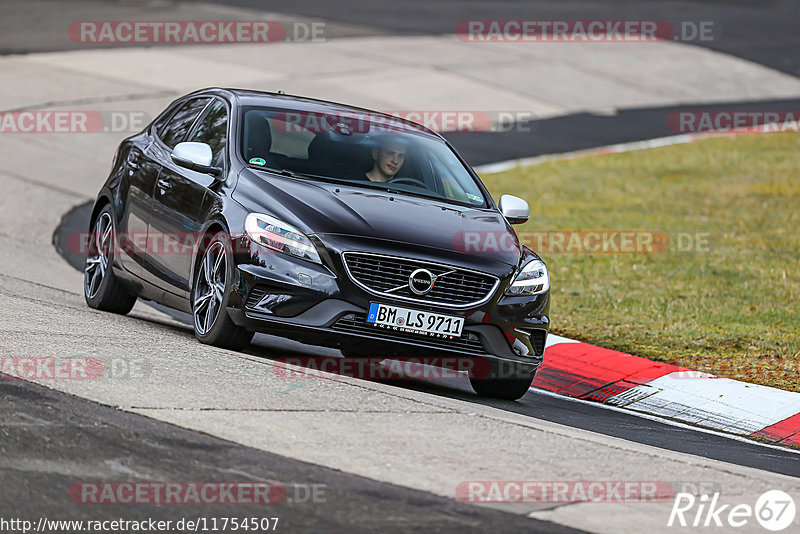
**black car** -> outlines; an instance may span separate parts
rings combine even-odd
[[[497,206],[478,177],[443,137],[421,126],[392,116],[328,102],[273,93],[210,88],[177,99],[143,131],[121,142],[110,175],[100,191],[91,216],[84,289],[89,307],[126,314],[139,297],[193,314],[195,335],[201,342],[232,349],[244,348],[257,330],[320,346],[337,347],[349,358],[377,356],[399,360],[437,354],[485,362],[486,372],[471,371],[470,382],[479,394],[513,400],[524,395],[543,356],[549,321],[549,274],[541,258],[521,244],[510,225],[527,221],[529,209],[524,200],[504,194]]]

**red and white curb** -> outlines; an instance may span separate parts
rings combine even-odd
[[[533,381],[532,386],[555,393],[660,417],[699,427],[732,434],[760,438],[767,442],[800,447],[800,393],[790,392],[778,389],[719,377],[576,341],[551,334],[548,339],[544,360]]]

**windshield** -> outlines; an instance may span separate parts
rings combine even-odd
[[[368,113],[321,113],[257,107],[243,107],[241,122],[242,156],[250,165],[288,172],[301,177],[334,181],[361,187],[379,188],[412,195],[429,197],[463,205],[485,206],[484,195],[475,180],[451,149],[441,140],[408,123]]]

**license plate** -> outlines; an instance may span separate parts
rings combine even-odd
[[[406,332],[441,338],[451,338],[460,336],[464,322],[463,318],[381,304],[372,302],[370,306],[366,322],[377,327],[402,332]]]

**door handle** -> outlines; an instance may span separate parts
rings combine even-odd
[[[165,190],[169,190],[172,186],[170,182],[166,179],[157,179],[157,184],[161,189]]]
[[[134,170],[138,170],[140,166],[138,162],[140,155],[139,151],[134,149],[128,155],[126,159],[125,163],[130,169]]]

